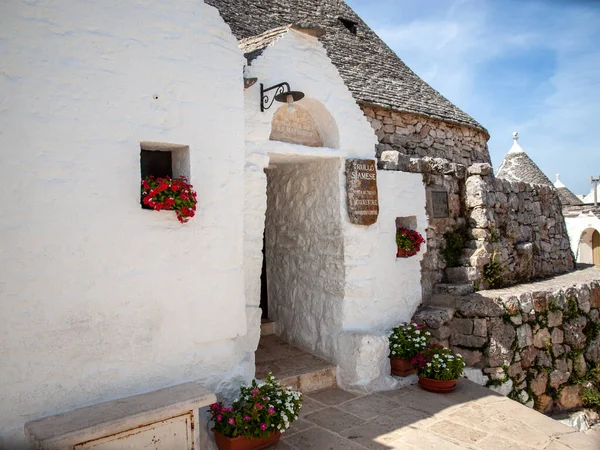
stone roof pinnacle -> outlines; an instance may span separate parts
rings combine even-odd
[[[566,187],[560,180],[560,174],[556,174],[556,180],[554,184],[554,187],[557,188],[562,188]]]
[[[518,132],[513,132],[513,144],[509,152],[510,153],[525,152],[519,144],[518,141],[519,135],[518,137]]]

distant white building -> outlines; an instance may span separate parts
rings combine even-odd
[[[581,199],[570,191],[560,180],[558,173],[554,186],[558,189],[563,207],[563,211],[572,249],[575,255],[577,262],[591,264],[600,264],[600,206],[594,205],[594,198],[593,187],[589,194]]]

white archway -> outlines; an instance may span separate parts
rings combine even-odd
[[[314,147],[325,147],[335,149],[340,148],[340,141],[339,130],[336,121],[324,105],[318,100],[311,98],[306,98],[294,103],[294,108],[289,108],[287,104],[280,106],[276,111],[273,116],[271,127],[271,131],[269,139]]]
[[[600,264],[600,232],[594,228],[586,228],[581,234],[577,250],[577,262],[589,264]]]

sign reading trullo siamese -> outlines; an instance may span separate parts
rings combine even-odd
[[[372,160],[352,159],[346,159],[346,175],[347,203],[349,218],[351,223],[362,225],[369,225],[374,224],[377,220],[379,210],[378,199],[376,162]]]

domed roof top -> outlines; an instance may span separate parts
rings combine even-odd
[[[557,189],[560,201],[563,206],[569,206],[580,205],[584,203],[563,184],[560,180],[560,174],[556,174],[556,180],[553,186]]]
[[[505,179],[509,181],[521,181],[534,184],[553,186],[550,180],[539,168],[525,152],[518,142],[518,134],[516,131],[513,135],[513,145],[504,159],[501,164],[496,175],[498,178]]]

